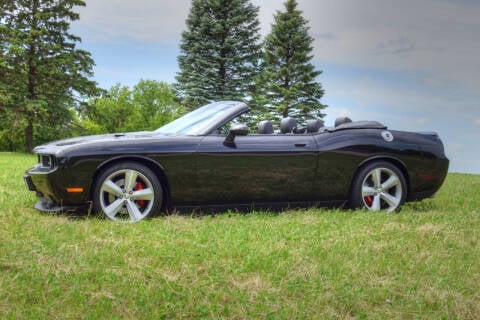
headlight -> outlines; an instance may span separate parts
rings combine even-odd
[[[50,169],[54,168],[56,165],[56,160],[54,156],[53,155],[39,154],[38,155],[38,163],[41,168],[45,168]]]

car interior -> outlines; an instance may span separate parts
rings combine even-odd
[[[323,121],[318,119],[307,119],[304,126],[299,125],[295,118],[291,116],[281,119],[279,127],[274,127],[272,120],[263,120],[258,123],[256,134],[264,135],[275,134],[310,134],[328,131],[334,131],[345,126],[352,127],[379,126],[377,125],[383,126],[379,123],[374,121],[360,121],[354,122],[348,117],[337,117],[333,127],[329,127],[325,126]],[[213,132],[215,134],[228,135],[229,131],[229,126],[233,123],[239,123],[244,121],[237,121],[240,119],[235,119],[235,121],[222,126]]]
[[[307,134],[321,132],[325,130],[325,126],[323,121],[316,119],[310,119],[305,121],[305,126],[299,126],[297,120],[292,117],[286,117],[281,120],[279,129],[275,131],[272,121],[266,120],[259,122],[258,127],[258,134],[273,134],[277,133],[286,134]],[[338,117],[335,122],[335,127],[338,127],[344,124],[349,123],[353,123],[351,119],[347,117]]]

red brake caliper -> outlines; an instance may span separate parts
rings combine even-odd
[[[365,196],[364,199],[365,203],[369,206],[371,206],[373,203],[373,197],[371,196]]]
[[[143,190],[145,189],[144,183],[143,185],[141,182],[137,182],[135,188],[136,191]],[[141,209],[142,208],[145,206],[145,202],[147,201],[144,200],[138,200],[137,202]]]

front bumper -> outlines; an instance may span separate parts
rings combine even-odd
[[[32,191],[37,191],[35,186],[31,178],[28,174],[25,174],[24,177],[24,181],[27,188],[27,190]]]
[[[62,184],[63,176],[56,170],[46,171],[38,168],[38,167],[34,167],[26,172],[23,178],[27,189],[36,193],[38,201],[34,206],[34,208],[42,212],[53,213],[62,213],[71,212],[82,213],[87,212],[90,207],[87,201],[82,201],[82,199],[75,199],[75,194],[71,195],[65,192],[65,188]]]
[[[51,199],[47,199],[40,196],[39,197],[39,201],[35,204],[34,208],[42,212],[51,213],[61,213],[74,212],[78,213],[79,212],[83,213],[88,211],[89,207],[88,205],[78,206],[69,206],[61,205],[54,203]]]

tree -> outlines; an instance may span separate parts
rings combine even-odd
[[[324,116],[321,112],[326,106],[319,102],[324,93],[320,83],[315,80],[321,73],[311,63],[313,56],[311,56],[313,39],[309,34],[308,21],[302,17],[302,12],[298,10],[296,0],[287,0],[285,4],[285,12],[277,12],[271,31],[267,36],[264,42],[262,69],[262,74],[258,77],[255,98],[256,102],[261,104],[265,111],[278,118],[293,116],[303,120],[310,117],[320,118]]]
[[[84,134],[94,134],[135,131],[135,123],[140,117],[133,105],[131,92],[128,87],[116,84],[99,97],[95,98],[87,104],[81,113],[81,126],[86,130]]]
[[[84,129],[84,134],[93,134],[150,130],[154,130],[171,121],[180,116],[183,110],[178,101],[178,99],[173,92],[171,86],[166,83],[152,80],[140,80],[140,82],[131,89],[127,86],[115,85],[102,95],[90,101],[85,107],[80,114],[80,124]]]
[[[33,146],[34,138],[34,129],[54,125],[61,130],[67,128],[73,122],[71,108],[75,106],[83,95],[92,95],[97,93],[96,83],[88,79],[94,74],[92,70],[94,63],[89,52],[77,48],[76,44],[82,39],[69,33],[70,22],[79,19],[79,15],[72,10],[74,6],[86,6],[83,0],[1,0],[0,5],[0,72],[0,86],[9,93],[6,100],[0,106],[0,112],[21,115],[22,121],[17,122],[24,124],[24,147],[26,152],[30,152]],[[54,135],[57,133],[43,130],[42,135]]]
[[[154,130],[178,117],[183,111],[183,110],[179,103],[179,100],[173,91],[172,86],[166,83],[153,80],[142,80],[138,84],[133,87],[132,95],[134,105],[139,111],[142,116],[141,123],[137,124],[144,130]]]
[[[243,100],[247,98],[257,70],[260,51],[259,34],[258,7],[253,6],[249,0],[193,0],[191,9],[186,22],[187,30],[183,32],[180,46],[181,50],[178,60],[180,70],[176,78],[178,82],[177,88],[185,105],[192,109],[209,102],[217,100]]]

